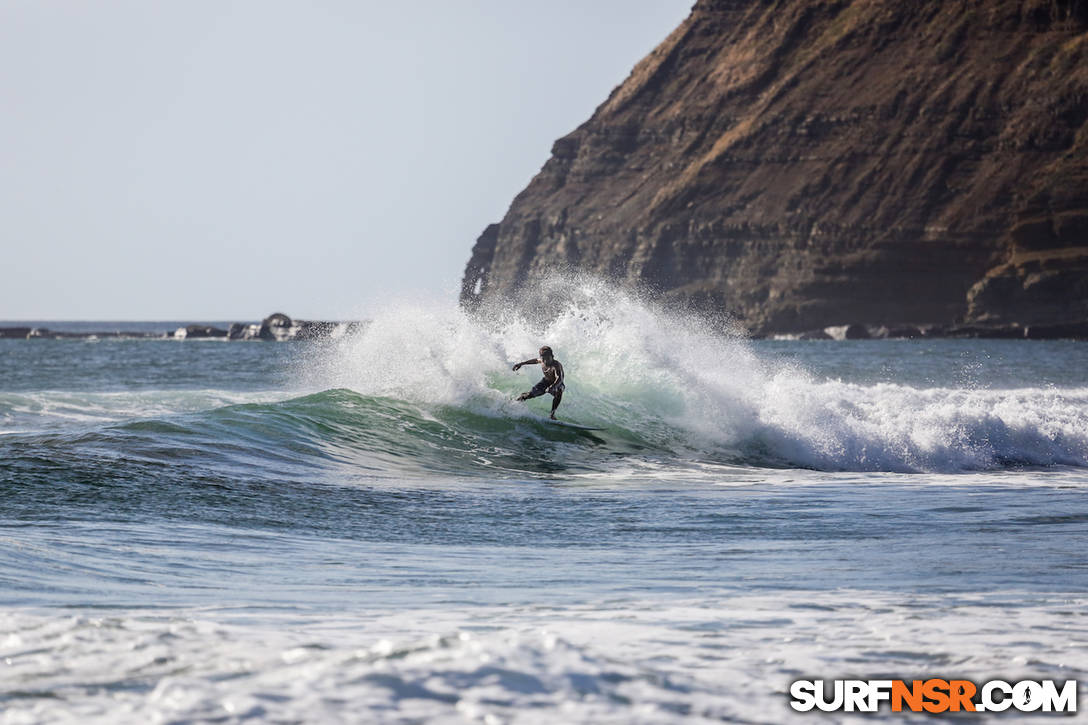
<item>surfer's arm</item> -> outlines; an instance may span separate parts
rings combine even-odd
[[[532,364],[538,364],[540,361],[536,358],[532,359],[521,362],[515,364],[512,369],[515,371],[519,370],[521,366]]]

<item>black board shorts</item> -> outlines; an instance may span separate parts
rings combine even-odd
[[[532,388],[527,397],[529,398],[533,398],[541,396],[547,393],[547,390],[550,385],[546,379],[542,379]],[[565,385],[561,382],[555,385],[555,392],[561,392],[565,390]]]

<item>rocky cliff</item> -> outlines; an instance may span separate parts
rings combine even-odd
[[[642,62],[581,127],[555,142],[551,157],[498,224],[489,226],[476,243],[463,280],[462,302],[468,306],[510,294],[537,274],[565,265],[641,285],[690,304],[727,312],[757,333],[799,331],[839,324],[1046,324],[1088,319],[1088,0],[953,0],[907,3],[890,0],[699,0],[688,19]]]

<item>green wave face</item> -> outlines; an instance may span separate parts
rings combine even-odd
[[[597,433],[558,426],[508,400],[495,411],[487,406],[459,407],[447,405],[428,406],[387,397],[362,395],[347,389],[334,389],[277,403],[227,406],[191,421],[191,425],[222,436],[221,440],[243,441],[256,448],[271,447],[295,463],[332,461],[378,477],[445,475],[503,477],[558,473],[606,472],[615,467],[618,454],[671,456],[672,452],[643,439],[634,431],[614,426]]]

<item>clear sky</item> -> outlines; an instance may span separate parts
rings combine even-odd
[[[258,319],[278,309],[301,318],[360,317],[388,292],[423,291],[454,297],[471,245],[487,223],[500,220],[510,202],[548,158],[552,142],[584,121],[639,60],[687,16],[692,0],[373,2],[358,0],[210,0],[158,1],[0,0],[0,319]]]

